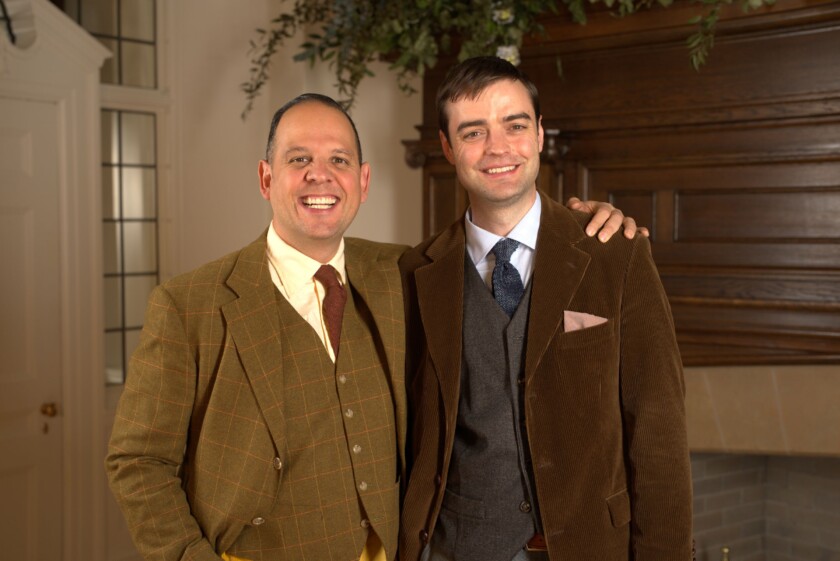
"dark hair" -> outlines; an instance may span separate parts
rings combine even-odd
[[[449,133],[448,128],[449,118],[446,111],[446,104],[464,99],[474,100],[489,86],[501,80],[509,80],[522,83],[530,95],[537,121],[540,117],[539,95],[536,87],[530,79],[514,65],[503,59],[493,56],[481,56],[468,59],[450,69],[437,91],[436,104],[438,115],[439,127],[449,141]]]
[[[354,133],[359,160],[359,163],[363,162],[360,138],[354,122],[343,106],[329,96],[315,93],[305,93],[296,97],[285,104],[275,112],[271,122],[266,149],[265,159],[270,163],[273,155],[275,134],[279,122],[285,113],[293,107],[302,103],[311,102],[320,103],[324,105],[335,109],[341,112],[348,120]]]

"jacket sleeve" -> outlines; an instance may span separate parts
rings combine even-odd
[[[148,304],[145,323],[139,346],[132,357],[124,390],[118,405],[105,464],[110,486],[125,517],[137,549],[147,561],[174,561],[179,560],[220,561],[193,515],[184,490],[182,468],[195,392],[197,371],[195,355],[189,344],[183,324],[170,295],[164,288],[158,287],[153,291]]]
[[[681,362],[670,307],[651,255],[649,241],[645,238],[637,238],[627,268],[621,308],[621,369],[620,373],[622,412],[630,470],[629,488],[632,508],[632,558],[638,561],[674,561],[691,559],[692,505],[691,481],[685,417],[685,388]]]

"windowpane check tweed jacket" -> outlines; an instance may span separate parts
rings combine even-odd
[[[137,548],[147,560],[219,560],[219,554],[228,550],[241,534],[278,506],[284,471],[277,466],[288,461],[278,295],[269,275],[264,235],[245,248],[157,286],[150,297],[141,343],[134,355],[118,409],[105,463],[110,485],[124,513]],[[406,416],[404,392],[404,311],[397,261],[404,247],[347,238],[345,246],[347,276],[354,295],[369,312],[368,321],[377,355],[390,386],[396,426],[397,477],[403,475]],[[296,558],[309,559],[303,543]],[[396,536],[382,536],[384,542],[394,543]]]
[[[543,196],[541,221],[537,240],[526,342],[523,386],[526,428],[544,533],[551,559],[614,561],[688,561],[691,557],[692,495],[685,421],[683,374],[670,309],[645,238],[629,240],[618,234],[605,244],[584,235],[583,227],[590,216],[571,212]],[[405,254],[400,262],[407,302],[408,365],[406,375],[410,415],[409,480],[404,500],[400,539],[400,559],[417,561],[436,526],[450,469],[461,385],[465,234],[462,220]],[[567,312],[597,316],[604,320],[598,325],[576,329],[563,323]]]

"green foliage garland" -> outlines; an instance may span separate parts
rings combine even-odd
[[[563,5],[576,23],[585,24],[587,20],[586,9],[588,5],[603,4],[620,17],[655,6],[669,7],[674,0],[482,0],[294,0],[290,9],[273,19],[269,27],[255,30],[257,35],[250,43],[251,66],[249,79],[240,86],[248,100],[242,116],[246,116],[268,79],[270,63],[278,48],[297,35],[308,32],[305,41],[293,58],[297,61],[326,61],[335,74],[338,92],[346,106],[352,106],[361,79],[374,74],[369,70],[370,63],[380,60],[390,61],[390,69],[396,73],[398,86],[404,93],[414,93],[410,78],[423,75],[426,69],[434,67],[441,55],[449,53],[456,38],[459,42],[458,60],[482,54],[496,54],[518,65],[522,37],[545,32],[537,19],[541,14],[556,13],[559,5]],[[691,64],[697,69],[704,64],[713,45],[714,34],[722,6],[737,2],[746,10],[770,4],[775,0],[691,0],[699,5],[698,14],[690,21],[697,29],[687,40]]]

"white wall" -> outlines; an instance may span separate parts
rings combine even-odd
[[[246,6],[224,0],[181,0],[174,9],[170,50],[174,132],[176,136],[173,184],[170,196],[161,199],[175,209],[168,235],[161,242],[169,245],[170,262],[163,270],[173,273],[183,272],[251,242],[270,221],[270,209],[258,192],[257,163],[264,149],[270,118],[277,107],[302,92],[313,91],[335,96],[332,76],[325,64],[311,69],[309,65],[291,61],[300,38],[275,56],[269,85],[244,123],[240,118],[245,99],[238,85],[248,77],[248,42],[257,26],[265,26],[285,6],[277,0],[249,0]],[[408,98],[398,91],[394,77],[383,63],[375,68],[377,76],[364,82],[352,116],[357,123],[365,154],[374,171],[370,195],[348,235],[411,244],[421,241],[421,171],[407,168],[400,140],[419,136],[413,127],[421,121],[421,101],[418,95]]]

